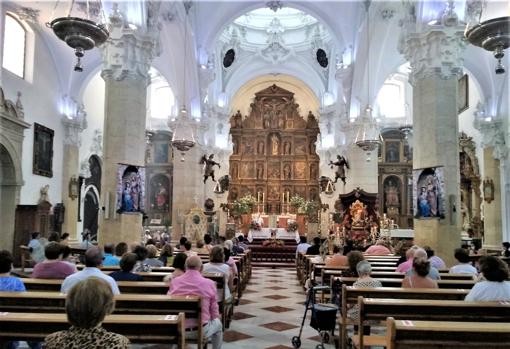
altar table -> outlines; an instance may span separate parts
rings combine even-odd
[[[300,240],[298,231],[290,232],[283,228],[262,228],[259,230],[249,230],[247,239],[250,243],[255,239],[267,239],[271,238],[271,232],[276,230],[276,239],[287,240],[295,240],[297,243]]]

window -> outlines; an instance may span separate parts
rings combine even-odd
[[[380,90],[377,98],[377,102],[379,107],[379,114],[383,115],[387,118],[396,118],[405,117],[405,97],[403,88],[402,83],[392,81],[384,84]]]
[[[22,78],[24,78],[25,62],[26,35],[26,31],[19,21],[12,16],[8,14],[5,17],[4,37],[3,56],[3,67],[13,73]]]
[[[155,87],[152,92],[151,97],[151,117],[158,119],[166,119],[170,116],[174,102],[174,97],[171,90],[169,86],[163,86],[159,87]]]
[[[166,120],[171,116],[174,111],[175,101],[174,95],[167,81],[159,71],[151,67],[149,74],[151,78],[151,82],[147,90],[147,102],[148,110],[147,117],[154,119]]]

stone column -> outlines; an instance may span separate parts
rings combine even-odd
[[[413,128],[414,136],[413,159],[413,170],[434,167],[442,167],[444,174],[444,197],[445,217],[441,219],[414,219],[414,241],[419,246],[429,245],[450,265],[454,263],[453,250],[460,246],[460,185],[457,96],[457,81],[462,73],[463,26],[445,20],[449,25],[438,25],[425,32],[411,32],[405,33],[399,49],[410,62],[412,69],[410,81],[413,86]]]
[[[484,148],[483,164],[484,168],[484,180],[492,180],[494,187],[494,200],[490,202],[483,200],[484,226],[484,248],[495,249],[500,249],[502,241],[505,241],[504,227],[508,220],[506,209],[507,203],[505,195],[505,186],[508,182],[505,165],[508,158],[508,148],[505,143],[504,130],[504,124],[502,118],[490,118],[486,122],[484,109],[482,105],[478,105],[474,127],[480,131],[482,135],[482,145]]]
[[[62,233],[66,232],[70,234],[70,240],[79,240],[77,228],[78,212],[78,196],[70,196],[70,183],[72,179],[76,180],[76,184],[77,194],[80,190],[77,183],[79,175],[79,149],[81,145],[81,133],[86,127],[85,114],[80,107],[75,118],[69,118],[64,115],[62,119],[62,123],[64,127],[64,140],[63,155],[62,178],[62,199],[65,209],[64,221],[62,227]]]
[[[100,218],[99,235],[99,244],[123,241],[129,243],[140,241],[142,234],[142,213],[116,214],[117,169],[119,164],[126,164],[136,166],[145,166],[146,90],[149,80],[148,72],[150,67],[150,63],[155,54],[155,41],[153,37],[141,34],[125,25],[123,18],[117,9],[110,18],[110,36],[107,42],[102,46],[103,68],[101,75],[105,82],[105,112],[103,146],[103,154],[102,199],[103,213]]]

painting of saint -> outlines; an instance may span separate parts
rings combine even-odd
[[[398,142],[386,142],[386,162],[399,162],[400,154],[400,143]]]
[[[416,197],[414,201],[414,214],[416,218],[444,218],[445,214],[444,189],[443,169],[440,166],[435,168],[428,168],[413,171],[413,190],[416,194]]]
[[[168,210],[169,206],[169,181],[167,177],[163,175],[159,174],[154,176],[151,181],[151,208],[155,210],[161,211]]]

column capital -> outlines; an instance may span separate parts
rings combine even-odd
[[[103,69],[101,75],[105,80],[110,79],[120,81],[128,78],[149,81],[149,71],[151,62],[154,57],[159,55],[158,35],[157,30],[151,34],[141,34],[140,30],[131,28],[125,20],[118,8],[114,8],[113,12],[109,19],[109,27],[110,35],[106,43],[101,46]]]
[[[412,69],[409,80],[412,85],[417,80],[419,80],[430,77],[439,77],[442,79],[459,78],[463,73],[463,61],[462,52],[466,45],[464,37],[464,27],[458,24],[453,26],[439,25],[431,26],[428,30],[421,32],[414,32],[404,33],[399,43],[399,50],[411,64]]]
[[[85,112],[83,103],[79,103],[73,98],[66,95],[63,98],[63,105],[65,105],[65,110],[62,115],[61,122],[63,126],[64,130],[64,145],[67,145],[79,147],[81,146],[81,134],[83,130],[87,128],[87,122],[86,117],[87,113]]]
[[[508,147],[505,140],[505,132],[504,123],[501,118],[495,119],[482,119],[476,116],[473,124],[476,129],[479,130],[482,136],[482,147],[494,147],[493,156],[495,159],[502,160],[508,158]]]

